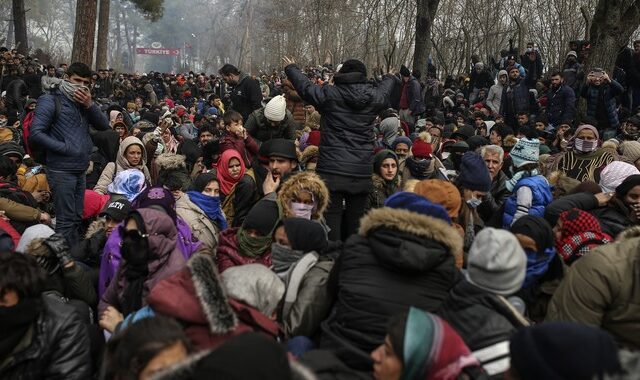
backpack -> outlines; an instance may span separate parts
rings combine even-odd
[[[225,198],[222,204],[221,208],[226,218],[228,226],[232,226],[235,215],[235,194],[237,182],[232,188],[229,194]],[[256,181],[254,170],[250,169],[245,172],[255,183]],[[260,199],[256,191],[254,202],[256,202]]]
[[[36,163],[45,164],[46,162],[46,148],[30,140],[25,141],[29,152],[30,151],[30,155]],[[55,107],[53,119],[51,125],[55,124],[57,122],[62,106],[61,101],[57,95],[53,95]],[[30,132],[31,125],[30,123],[27,130]]]

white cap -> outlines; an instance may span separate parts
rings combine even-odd
[[[264,116],[269,120],[278,122],[284,120],[286,113],[286,100],[281,94],[272,98],[266,105],[264,109]]]

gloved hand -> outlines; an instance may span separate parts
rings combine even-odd
[[[70,255],[70,250],[66,240],[62,234],[56,233],[43,241],[44,244],[55,254],[59,261],[61,266],[64,268],[70,263],[74,261],[73,260]]]

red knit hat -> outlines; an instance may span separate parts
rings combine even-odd
[[[309,131],[309,135],[307,141],[307,145],[319,146],[320,144],[320,139],[321,135],[320,131],[316,130]]]
[[[432,146],[428,143],[423,140],[418,138],[418,139],[414,140],[411,149],[412,153],[415,158],[427,158],[431,157],[432,151]]]

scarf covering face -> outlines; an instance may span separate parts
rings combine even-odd
[[[123,261],[122,272],[124,277],[127,281],[123,292],[122,309],[123,316],[126,316],[132,312],[139,310],[142,306],[142,298],[144,283],[149,274],[148,265],[152,255],[149,251],[149,245],[146,237],[137,236],[135,231],[125,231],[122,228],[121,235],[123,236],[121,252]],[[139,234],[145,234],[144,222],[140,216],[136,213],[133,217],[136,221],[139,227]]]
[[[237,234],[238,247],[239,253],[244,256],[249,257],[254,259],[260,257],[268,250],[272,243],[271,235],[263,236],[250,236],[243,227],[240,227]]]
[[[243,160],[239,152],[233,149],[228,149],[223,152],[217,164],[218,180],[220,184],[220,190],[223,194],[228,195],[231,191],[233,187],[236,183],[240,181],[246,172],[246,168]],[[234,158],[240,162],[241,169],[240,174],[237,178],[233,179],[229,173],[229,168],[230,160]]]
[[[568,142],[567,147],[568,150],[573,150],[580,153],[588,153],[593,151],[597,149],[599,142],[599,134],[598,130],[594,127],[587,124],[583,124],[578,127],[572,137]],[[577,139],[577,137],[582,130],[589,130],[593,132],[595,136],[596,140],[592,142],[590,141],[585,143],[585,141],[581,139]]]
[[[290,268],[290,267],[304,256],[305,252],[301,250],[295,250],[281,244],[277,243],[272,243],[271,248],[272,259],[273,267],[274,272],[285,282]]]
[[[74,102],[76,102],[74,95],[76,91],[85,86],[78,84],[74,84],[67,80],[62,80],[64,81],[60,82],[59,88],[62,93],[70,100]]]
[[[190,200],[195,204],[206,214],[208,218],[216,224],[221,231],[226,229],[228,226],[225,218],[222,212],[220,205],[220,197],[215,197],[209,196],[196,191],[188,191],[187,194]]]
[[[552,228],[546,220],[540,217],[530,215],[526,215],[518,219],[511,227],[510,231],[514,234],[521,234],[529,237],[536,242],[538,250],[537,252],[531,249],[525,249],[527,260],[527,266],[525,280],[522,289],[526,288],[532,285],[547,272],[549,266],[556,254],[554,234]]]
[[[143,172],[137,169],[128,169],[117,174],[113,182],[107,187],[107,191],[111,194],[117,194],[125,196],[129,202],[132,202],[146,187],[145,177]]]
[[[241,255],[255,259],[262,256],[271,247],[272,241],[273,233],[282,217],[283,211],[279,202],[274,202],[263,199],[256,204],[249,213],[243,224],[239,229],[237,233],[238,250]],[[270,212],[273,205],[270,203],[274,203],[277,208],[277,216],[274,221],[270,215],[264,214]],[[254,229],[265,235],[259,236],[250,236],[247,232],[248,229]],[[256,218],[253,213],[260,214],[262,221],[257,221],[251,220]]]
[[[602,232],[601,227],[597,219],[592,215],[587,212],[574,208],[574,209],[562,212],[558,218],[562,223],[562,236],[556,240],[556,249],[558,253],[563,259],[565,263],[569,265],[592,249],[600,245],[609,243],[613,240],[611,236]]]
[[[460,337],[446,322],[436,315],[411,307],[407,319],[403,351],[404,364],[401,380],[428,379],[456,379],[465,367],[474,366],[479,366],[480,364]]]

